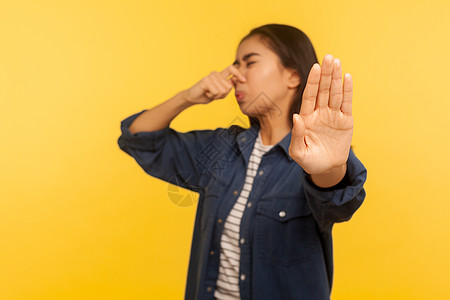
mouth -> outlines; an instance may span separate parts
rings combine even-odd
[[[235,96],[237,101],[239,102],[242,101],[245,96],[245,93],[241,91],[237,91],[236,93],[235,91]]]

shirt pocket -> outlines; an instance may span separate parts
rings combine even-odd
[[[255,229],[255,242],[256,252],[260,259],[267,263],[286,266],[303,263],[311,259],[318,248],[318,239],[315,220],[309,208],[305,198],[297,197],[272,197],[260,201],[257,206],[256,212]]]

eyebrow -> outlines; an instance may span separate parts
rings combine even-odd
[[[244,55],[242,60],[245,61],[247,61],[251,56],[256,55],[260,55],[260,54],[252,52],[253,53],[249,53],[245,55]],[[238,64],[239,64],[238,59],[236,59],[233,63],[233,65]]]

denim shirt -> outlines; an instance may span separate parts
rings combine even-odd
[[[241,221],[240,232],[240,272],[239,283],[242,300],[287,299],[326,300],[330,298],[333,275],[332,227],[335,222],[348,221],[363,202],[365,195],[363,185],[366,180],[367,170],[350,148],[347,164],[347,173],[340,183],[330,188],[321,188],[314,185],[309,176],[289,155],[291,132],[263,156]],[[243,187],[249,158],[259,130],[258,124],[246,129],[236,125],[212,130],[196,130],[182,133],[167,127],[156,131],[131,134],[127,128],[144,110],[124,119],[121,123],[121,136],[117,139],[120,149],[132,156],[145,172],[152,176],[199,193],[185,293],[185,299],[214,299],[214,291],[218,274],[220,247],[220,239],[226,219]]]

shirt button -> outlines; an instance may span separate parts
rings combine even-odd
[[[210,251],[210,255],[214,255],[214,251]]]
[[[237,189],[236,191],[235,189],[233,192],[234,195],[237,195],[238,193]]]
[[[245,243],[245,239],[243,238],[241,238],[240,241],[241,244],[244,244]]]
[[[217,221],[218,223],[222,223],[222,219],[218,219]]]
[[[212,291],[212,287],[210,286],[208,286],[207,289],[208,292],[211,292]]]
[[[263,170],[259,171],[258,175],[259,174],[261,177],[264,173],[264,172]]]
[[[240,278],[242,281],[245,280],[246,277],[245,274],[241,274]]]
[[[252,203],[250,202],[248,202],[247,207],[251,207],[252,205]]]
[[[243,142],[245,142],[246,141],[246,137],[242,137],[241,140]]]
[[[284,211],[280,211],[279,214],[279,216],[283,218],[284,217],[286,216],[286,212]]]

